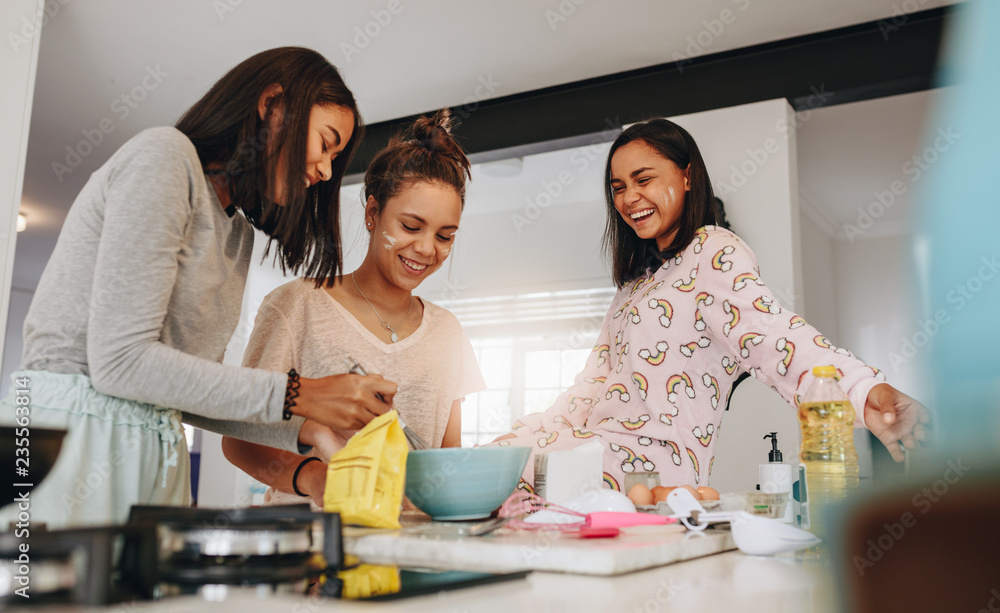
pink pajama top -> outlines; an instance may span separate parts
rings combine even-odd
[[[624,473],[656,470],[663,484],[707,485],[713,466],[717,437],[730,389],[742,371],[775,389],[788,403],[795,403],[811,383],[813,365],[834,365],[857,413],[856,426],[862,426],[867,393],[885,377],[844,349],[835,347],[799,315],[782,308],[761,279],[756,259],[749,247],[732,232],[712,226],[699,229],[688,247],[647,276],[632,281],[618,291],[605,318],[597,343],[573,386],[560,395],[547,411],[525,416],[513,424],[516,438],[494,443],[532,446],[535,453],[572,448],[596,437],[604,443],[604,477],[607,487],[621,489]],[[532,482],[534,453],[525,471],[525,481]]]

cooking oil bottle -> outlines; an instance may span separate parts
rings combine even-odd
[[[809,499],[810,530],[822,538],[825,536],[824,514],[827,506],[846,497],[858,488],[859,482],[858,460],[853,441],[853,423],[856,415],[853,406],[835,378],[836,370],[833,366],[815,366],[812,371],[815,379],[800,402],[798,412],[802,435],[800,459],[806,470],[806,482]]]

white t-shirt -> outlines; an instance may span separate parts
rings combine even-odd
[[[245,366],[285,372],[294,367],[302,377],[315,378],[348,372],[345,359],[350,358],[360,364],[369,374],[379,374],[399,386],[392,403],[410,428],[433,447],[440,447],[454,401],[481,390],[486,386],[470,343],[458,320],[448,311],[422,299],[424,310],[421,323],[414,333],[396,343],[387,343],[375,336],[346,309],[322,288],[317,289],[311,280],[297,279],[274,290],[265,299],[258,312],[243,360]],[[355,431],[339,431],[342,445]]]

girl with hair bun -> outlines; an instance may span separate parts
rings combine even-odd
[[[298,279],[271,291],[261,306],[244,356],[244,365],[282,372],[292,368],[308,377],[348,372],[347,358],[358,361],[369,373],[378,373],[399,387],[392,404],[419,435],[433,447],[461,446],[461,399],[486,387],[472,349],[457,319],[451,313],[412,294],[423,281],[446,261],[453,247],[464,206],[466,181],[470,174],[470,163],[451,133],[451,117],[447,110],[416,120],[408,137],[396,136],[370,163],[364,179],[365,227],[371,237],[365,259],[353,273],[334,277],[319,288],[315,279]],[[308,457],[225,437],[223,451],[231,462],[272,489],[266,499],[270,503],[296,501],[306,496],[321,507],[326,479],[326,461],[357,429],[341,429]]]

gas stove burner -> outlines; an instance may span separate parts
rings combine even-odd
[[[261,584],[280,585],[318,578],[328,567],[319,555],[272,556],[253,558],[230,557],[212,558],[194,562],[171,560],[160,564],[160,579],[162,583],[185,585],[221,584],[236,585],[256,585]]]
[[[10,532],[0,533],[0,608],[7,604],[71,603],[88,606],[102,606],[126,600],[147,600],[179,594],[214,593],[226,586],[256,586],[270,592],[306,592],[319,577],[326,576],[319,589],[320,595],[331,596],[343,558],[340,515],[314,512],[306,505],[253,508],[213,509],[132,506],[128,525],[51,531],[34,529],[27,540]],[[30,544],[30,599],[22,599],[16,592],[23,562],[18,560],[21,544]]]
[[[24,590],[23,594],[35,597],[58,594],[72,589],[76,584],[76,573],[72,559],[68,556],[62,556],[55,559],[31,561],[30,566],[30,590]],[[22,576],[19,562],[15,559],[2,559],[0,563],[0,599],[8,599],[15,602],[22,593],[18,592],[26,587],[16,580],[17,576]]]
[[[309,553],[312,546],[312,534],[309,526],[274,526],[263,528],[244,527],[224,529],[181,528],[169,525],[160,527],[160,557],[167,556],[172,559],[183,558],[195,559],[204,556],[274,556]]]
[[[313,512],[308,505],[293,505],[228,509],[202,509],[167,507],[133,506],[129,521],[132,525],[155,525],[158,539],[158,583],[183,587],[214,584],[227,585],[286,585],[299,583],[304,586],[324,573],[333,576],[343,560],[339,514]]]
[[[130,526],[126,527],[101,527],[54,531],[34,530],[26,540],[12,532],[0,533],[0,563],[11,575],[1,572],[7,579],[8,590],[1,590],[4,602],[20,604],[71,602],[91,606],[103,605],[128,600],[152,598],[154,588],[156,533],[151,526]],[[24,599],[16,593],[18,575],[23,575],[22,544],[30,545],[27,552],[30,581],[29,599]],[[120,565],[115,565],[116,556],[128,548],[128,542],[133,543],[132,555],[120,558]]]

